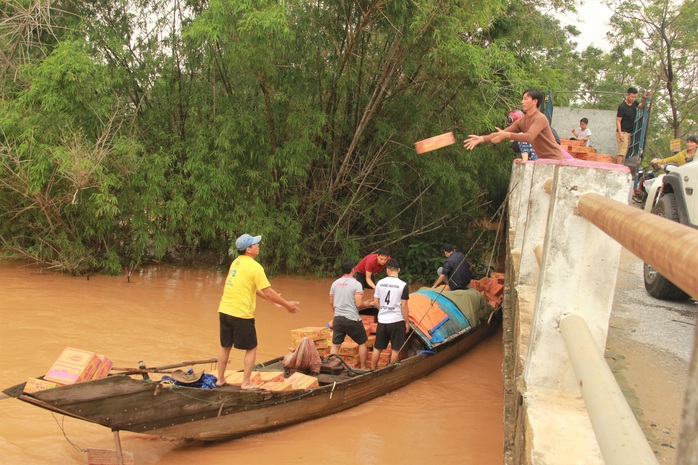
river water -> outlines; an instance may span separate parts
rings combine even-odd
[[[193,444],[121,431],[122,449],[133,453],[136,465],[204,463],[210,465],[233,463],[287,464],[445,464],[500,465],[503,461],[502,347],[500,331],[446,367],[403,388],[350,410],[280,430],[215,444]],[[66,346],[91,351],[108,356],[119,367],[134,367],[142,359],[149,367],[216,357],[219,349],[217,309],[226,272],[167,266],[150,266],[132,275],[129,283],[126,277],[92,276],[88,279],[55,274],[21,262],[0,262],[0,388],[6,388],[45,373]],[[52,413],[8,397],[0,401],[0,464],[87,464],[86,449],[114,449],[113,435],[109,429]],[[290,331],[295,328],[323,325],[333,317],[327,297],[332,279],[310,279],[295,277],[274,277],[271,285],[287,299],[300,301],[301,312],[293,315],[259,299],[256,315],[259,344],[256,361],[261,362],[285,353],[291,345]],[[233,349],[230,367],[241,369],[242,353]],[[215,367],[206,365],[205,370],[215,374]]]

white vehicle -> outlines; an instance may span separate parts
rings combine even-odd
[[[668,173],[656,179],[649,190],[644,210],[691,227],[698,229],[698,162],[694,161],[673,169]],[[689,298],[687,294],[660,274],[645,262],[644,267],[644,279],[645,287],[649,294],[656,298],[666,300],[685,300]]]
[[[637,203],[641,203],[643,210],[652,213],[652,210],[657,201],[662,188],[662,178],[668,173],[679,167],[671,163],[670,165],[652,165],[665,172],[663,172],[656,176],[652,176],[637,187],[642,190],[637,197],[634,195],[633,200]],[[658,170],[651,170],[651,172],[655,172]]]

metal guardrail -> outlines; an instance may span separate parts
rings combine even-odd
[[[692,296],[698,297],[698,230],[615,201],[594,193],[587,193],[580,198],[577,208],[581,215],[641,259],[649,264],[670,281]]]
[[[598,348],[584,318],[576,314],[568,314],[559,319],[560,330],[604,460],[609,465],[641,464],[654,465],[658,463],[636,419],[603,356],[603,351]],[[578,213],[631,252],[652,266],[663,275],[692,296],[698,296],[698,238],[698,231],[670,220],[640,210],[595,193],[586,193],[581,196],[577,204]],[[552,190],[552,179],[548,179],[543,186],[549,194]]]
[[[560,318],[560,329],[602,454],[607,465],[636,464],[658,464],[657,460],[606,362],[603,357],[603,353],[596,345],[585,320],[580,315],[570,314]],[[643,211],[594,193],[583,194],[577,204],[578,213],[638,257],[651,265],[664,276],[690,295],[698,297],[698,230]]]
[[[577,214],[641,259],[690,295],[698,298],[698,230],[680,224],[593,192],[579,192],[580,185],[587,184],[592,178],[586,172],[571,182],[567,169],[564,177],[556,170],[553,177],[542,182],[543,189],[552,196],[555,189],[561,189],[562,204],[575,206]],[[579,313],[562,312],[557,314],[558,330],[566,351],[604,462],[608,465],[646,464],[657,465],[657,459],[604,358],[604,349],[592,333],[583,315],[595,313],[580,309]],[[698,465],[698,398],[698,341],[692,358],[677,465]],[[529,209],[524,215],[534,212],[538,214],[530,223],[525,219],[516,225],[525,228],[531,224],[535,226],[525,248],[533,246],[533,256],[528,255],[527,259],[535,258],[539,266],[554,266],[557,248],[551,247],[553,259],[543,264],[543,245],[534,242],[542,238],[539,222],[541,209],[537,207],[532,194],[523,198]],[[539,342],[544,339],[546,329],[531,328],[531,341],[536,331]],[[522,170],[515,173],[521,176],[533,176],[533,170]],[[549,171],[544,165],[538,169],[541,175],[548,175]],[[550,200],[550,211],[554,212],[554,199]],[[543,307],[548,316],[555,313]],[[540,188],[542,179],[534,184]],[[612,184],[610,192],[619,185]],[[529,346],[529,357],[534,352]],[[548,229],[553,214],[548,219]],[[549,239],[546,228],[545,240]],[[571,196],[577,199],[569,202]]]
[[[604,358],[603,351],[598,348],[584,318],[575,314],[569,314],[560,319],[560,329],[575,374],[604,460],[607,465],[657,465],[657,460],[624,396]]]

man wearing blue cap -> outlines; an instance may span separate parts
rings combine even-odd
[[[296,302],[285,300],[271,287],[263,268],[255,259],[259,253],[262,236],[243,235],[237,238],[235,245],[239,255],[231,264],[225,284],[223,295],[219,306],[220,338],[221,347],[218,359],[218,377],[217,386],[225,385],[225,373],[232,347],[245,351],[243,363],[243,380],[240,388],[248,391],[260,388],[249,380],[256,360],[257,339],[254,316],[257,295],[270,301],[276,305],[285,308],[291,313],[296,313],[299,309]]]

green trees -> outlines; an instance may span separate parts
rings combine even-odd
[[[213,251],[208,261],[223,262],[235,237],[243,232],[264,233],[269,252],[263,258],[272,268],[304,273],[324,270],[347,255],[357,257],[382,245],[390,245],[398,257],[422,246],[447,240],[467,251],[466,238],[480,218],[490,216],[505,198],[512,155],[507,147],[489,147],[466,153],[459,144],[420,157],[413,150],[414,141],[452,130],[458,139],[503,125],[507,111],[518,106],[522,89],[534,86],[545,88],[566,78],[563,68],[571,52],[557,23],[526,2],[452,0],[317,2],[271,0],[188,2],[161,0],[79,2],[66,0],[30,36],[15,33],[28,10],[17,1],[0,30],[0,44],[24,54],[4,52],[0,151],[0,237],[4,250],[32,257],[78,274],[95,271],[115,273],[152,258],[168,258],[190,263],[206,251]]]
[[[618,0],[609,3],[614,12],[611,22],[610,42],[614,47],[607,53],[591,48],[582,53],[585,88],[608,92],[622,92],[631,85],[654,90],[652,116],[646,158],[667,156],[670,138],[683,138],[688,134],[695,133],[698,122],[698,32],[698,5],[695,1],[687,0],[678,3],[667,0],[651,0],[641,2]],[[622,97],[608,94],[598,94],[599,108],[615,108]]]

